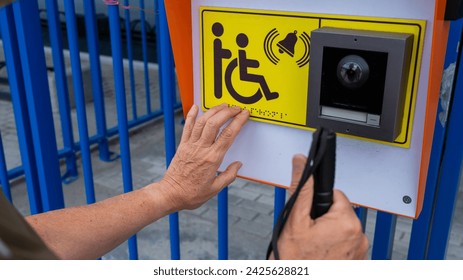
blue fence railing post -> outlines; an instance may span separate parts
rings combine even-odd
[[[61,27],[61,23],[59,19],[59,13],[57,0],[46,0],[46,8],[50,43],[52,50],[53,68],[56,84],[56,90],[59,109],[60,114],[61,132],[63,140],[63,149],[69,151],[65,157],[66,165],[66,171],[62,177],[64,183],[69,183],[77,178],[78,174],[75,151],[74,150],[74,138],[73,134],[70,107],[69,94],[67,82],[66,71],[63,53],[63,48]]]
[[[363,230],[365,233],[366,224],[367,220],[368,210],[367,208],[360,207],[356,207],[355,210],[356,214],[360,221],[362,225]]]
[[[218,195],[218,260],[228,260],[228,187],[225,187]]]
[[[84,0],[85,22],[87,43],[89,56],[92,81],[92,87],[93,99],[95,114],[95,119],[97,132],[99,155],[100,159],[104,161],[113,161],[116,157],[109,150],[106,119],[105,112],[105,107],[103,89],[103,83],[102,79],[98,37],[98,27],[96,21],[95,4],[95,0]]]
[[[15,20],[22,66],[24,82],[26,93],[32,134],[34,141],[34,148],[37,164],[38,175],[43,205],[43,210],[47,211],[64,207],[64,198],[61,181],[55,132],[53,120],[49,87],[48,82],[41,28],[38,5],[38,1],[18,1],[13,4],[14,16]]]
[[[5,156],[4,151],[2,136],[0,130],[0,184],[1,186],[0,191],[3,191],[4,194],[7,199],[11,202],[12,202],[12,198],[10,186],[9,182],[7,169]]]
[[[157,0],[158,7],[157,18],[157,37],[159,72],[160,82],[161,100],[164,116],[165,137],[166,157],[166,164],[168,167],[175,154],[176,148],[174,114],[174,92],[176,91],[174,66],[172,49],[169,34],[165,9],[164,0]],[[176,260],[180,259],[180,243],[179,222],[178,213],[174,213],[169,216],[170,226],[171,256],[172,259]]]
[[[122,168],[122,175],[124,190],[124,192],[129,192],[133,190],[133,185],[131,164],[129,140],[129,129],[127,117],[127,105],[125,93],[124,70],[123,66],[122,45],[120,24],[119,7],[118,5],[108,5],[109,20],[110,26],[111,47],[112,51],[115,88],[118,125],[119,132],[120,152]],[[129,238],[129,259],[137,259],[138,255],[137,240],[136,235]]]
[[[64,4],[65,8],[65,14],[67,31],[71,62],[74,92],[78,124],[80,148],[82,159],[82,167],[84,175],[85,187],[87,202],[89,204],[96,202],[94,187],[92,165],[91,161],[90,144],[88,132],[88,127],[85,103],[85,95],[83,85],[82,71],[81,64],[80,53],[78,43],[78,37],[75,11],[74,0],[65,0]]]
[[[280,213],[283,209],[285,204],[286,198],[286,190],[282,188],[276,187],[275,186],[274,197],[274,225],[275,225],[278,219],[278,217]]]
[[[446,134],[442,160],[437,185],[433,217],[431,221],[430,229],[429,246],[426,259],[444,259],[446,255],[454,211],[458,195],[460,177],[463,159],[463,150],[462,146],[463,140],[463,73],[462,64],[463,58],[462,45],[461,45],[463,37],[462,26],[463,22],[460,20],[454,23],[460,41],[458,59],[455,69],[454,86],[450,98]]]
[[[124,10],[125,22],[126,43],[127,57],[129,65],[129,72],[130,90],[132,106],[131,105],[132,111],[132,118],[136,120],[138,115],[137,112],[137,104],[136,99],[135,82],[133,62],[132,35],[131,25],[130,12],[129,8]],[[129,0],[124,0],[124,5],[129,6]]]
[[[436,117],[436,121],[434,127],[434,135],[426,185],[425,198],[424,196],[423,208],[418,219],[414,221],[411,233],[408,254],[408,259],[418,260],[421,259],[427,259],[430,242],[430,236],[432,228],[432,222],[434,215],[436,197],[438,192],[437,189],[443,157],[443,152],[447,135],[448,123],[442,116],[448,117],[448,109],[446,104],[447,100],[440,100],[439,108]],[[447,45],[447,51],[444,66],[445,69],[455,68],[459,54],[459,49],[458,47],[461,42],[461,36],[463,29],[463,21],[459,20],[451,23]]]
[[[26,94],[21,66],[21,62],[12,6],[10,5],[0,9],[0,26],[2,35],[3,45],[7,67],[8,79],[16,125],[20,150],[22,164],[23,168],[15,168],[9,172],[9,178],[17,176],[24,171],[27,188],[31,214],[43,212],[43,206],[41,197],[35,157],[29,113],[27,105]]]
[[[152,109],[151,108],[151,100],[149,78],[148,58],[147,45],[147,31],[146,26],[145,9],[145,5],[144,0],[140,0],[140,22],[141,26],[142,44],[142,50],[144,70],[145,95],[146,101],[146,110],[147,114],[150,114]]]
[[[392,253],[395,233],[397,218],[398,216],[382,212],[377,212],[374,240],[371,259],[376,260],[386,260],[392,258]]]

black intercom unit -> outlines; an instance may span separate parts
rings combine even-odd
[[[413,43],[413,35],[403,33],[357,30],[323,27],[312,32],[311,39],[312,44],[309,80],[308,117],[307,121],[310,127],[327,127],[337,132],[379,140],[393,142],[401,132],[403,120],[404,105]]]

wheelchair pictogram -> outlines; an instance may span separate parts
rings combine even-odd
[[[227,66],[222,80],[223,68],[223,60],[232,58],[232,54],[230,50],[223,47],[220,37],[224,34],[224,29],[221,23],[217,22],[213,24],[212,29],[213,33],[216,37],[214,40],[214,92],[216,98],[220,99],[223,95],[222,90],[222,82],[224,79],[226,88],[232,97],[237,101],[243,104],[253,104],[264,98],[269,101],[276,99],[280,96],[278,92],[271,91],[264,76],[262,75],[250,73],[248,69],[258,69],[260,65],[259,61],[254,59],[248,58],[246,48],[249,43],[249,39],[247,35],[243,33],[239,33],[236,37],[236,43],[239,48],[237,56],[230,61]],[[233,72],[238,68],[240,81],[249,82],[259,84],[256,92],[251,95],[238,93],[233,84],[232,78]]]

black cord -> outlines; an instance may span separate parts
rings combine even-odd
[[[273,250],[275,260],[280,259],[278,248],[278,240],[297,199],[302,189],[308,180],[313,174],[323,158],[327,148],[326,140],[329,131],[323,128],[321,128],[313,134],[313,139],[311,147],[309,151],[308,158],[300,180],[294,193],[289,199],[280,213],[274,228],[270,244],[269,244],[267,252],[267,258],[268,260]],[[310,213],[307,213],[308,216]]]

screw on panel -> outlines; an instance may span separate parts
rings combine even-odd
[[[412,201],[411,197],[410,197],[406,195],[406,196],[403,197],[403,202],[406,204],[410,204]]]

